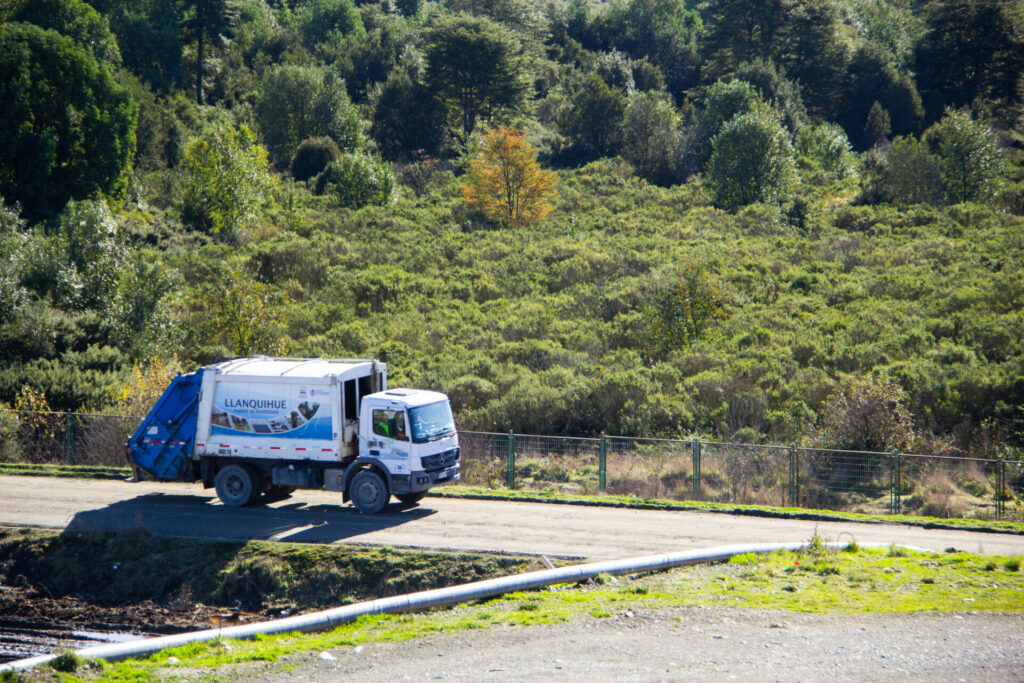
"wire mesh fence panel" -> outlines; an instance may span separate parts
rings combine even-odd
[[[1002,513],[1002,518],[1011,521],[1024,521],[1024,462],[1018,461],[1005,461],[1003,465],[1003,489],[1001,493]]]
[[[70,448],[67,462],[77,465],[125,466],[129,464],[127,452],[127,441],[142,419],[129,416],[98,415],[88,414],[73,414],[67,424],[72,436],[66,440]]]
[[[524,435],[515,435],[515,488],[532,489],[553,489],[587,494],[599,491],[599,468],[600,440],[594,439]]]
[[[789,451],[784,447],[702,442],[697,477],[698,490],[697,497],[704,500],[740,504],[784,505],[788,503],[789,480]]]
[[[620,495],[631,495],[649,498],[664,498],[680,500],[692,498],[693,491],[692,442],[686,441],[616,437],[606,437],[606,493]]]
[[[507,458],[509,439],[507,434],[459,431],[459,440],[461,466],[460,475],[460,484],[492,488],[505,488],[507,479]]]
[[[891,512],[893,499],[892,495],[894,458],[891,454],[836,450],[798,448],[796,452],[797,486],[796,505],[800,507],[883,514]]]
[[[999,460],[975,459],[917,455],[900,455],[900,511],[905,514],[944,518],[963,517],[994,519],[1000,516],[1000,506],[999,494],[1000,480],[1002,476]]]
[[[66,424],[68,415],[65,413],[5,410],[3,417],[3,428],[0,432],[0,458],[7,462],[46,463],[64,464],[67,460]]]

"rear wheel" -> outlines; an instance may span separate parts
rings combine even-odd
[[[395,497],[403,504],[409,505],[417,503],[423,499],[427,492],[425,491],[413,492],[415,493],[397,494]]]
[[[258,477],[253,470],[244,465],[230,464],[220,469],[215,480],[215,486],[218,496],[225,505],[231,507],[239,507],[247,505],[255,500],[260,492]]]
[[[388,500],[389,496],[386,484],[380,475],[371,470],[363,470],[355,475],[350,485],[349,495],[355,507],[362,513],[373,514],[381,511]]]

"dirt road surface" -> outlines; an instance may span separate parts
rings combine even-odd
[[[787,520],[680,511],[659,511],[427,497],[415,508],[390,504],[381,515],[362,515],[344,504],[337,493],[298,491],[292,498],[260,507],[227,508],[198,484],[127,483],[122,481],[8,476],[0,478],[0,524],[90,530],[124,530],[140,528],[167,535],[325,543],[353,543],[404,547],[514,553],[595,560],[624,558],[669,551],[728,544],[809,540],[815,532],[830,540],[893,543],[937,550],[955,549],[988,554],[1024,554],[1024,535],[942,530],[899,525]]]
[[[439,634],[420,639],[297,653],[273,664],[239,665],[231,671],[233,680],[289,682],[448,680],[453,681],[676,681],[1000,681],[1024,681],[1024,616],[1016,614],[950,613],[835,615],[801,614],[765,610],[706,608],[647,610],[624,607],[622,613],[601,620],[585,616],[563,623],[524,627],[497,626],[483,630]]]

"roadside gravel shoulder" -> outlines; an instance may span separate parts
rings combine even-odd
[[[276,663],[237,667],[228,677],[234,680],[298,681],[509,680],[653,681],[658,680],[757,680],[762,681],[871,680],[932,681],[937,680],[1024,681],[1024,614],[950,613],[826,615],[764,610],[713,608],[672,608],[634,611],[626,608],[608,618],[582,617],[559,624],[536,626],[499,626],[488,629],[454,632],[403,642],[378,643],[291,655]]]

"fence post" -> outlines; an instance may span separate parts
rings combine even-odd
[[[693,480],[693,492],[696,496],[700,494],[701,462],[701,442],[695,437],[692,442],[692,458]]]
[[[1005,468],[1005,462],[1003,458],[998,458],[996,508],[996,513],[997,519],[1002,519],[1005,515],[1005,493],[1006,489]]]
[[[65,449],[66,463],[70,465],[74,464],[73,453],[73,445],[74,441],[73,432],[73,423],[74,419],[71,411],[66,412],[65,429]]]
[[[789,492],[790,500],[790,506],[795,507],[799,506],[798,476],[797,451],[795,445],[791,445],[789,449],[789,478],[790,488]]]
[[[890,514],[895,514],[895,488],[896,490],[895,475],[896,468],[895,459],[895,453],[892,457],[890,476]]]
[[[601,434],[599,456],[599,489],[602,493],[606,491],[607,454],[607,439],[606,435],[603,431]]]
[[[508,436],[507,453],[507,485],[508,489],[513,490],[515,489],[515,439],[513,430],[509,430]]]
[[[899,452],[893,453],[893,473],[892,496],[892,514],[901,514],[901,458]]]

